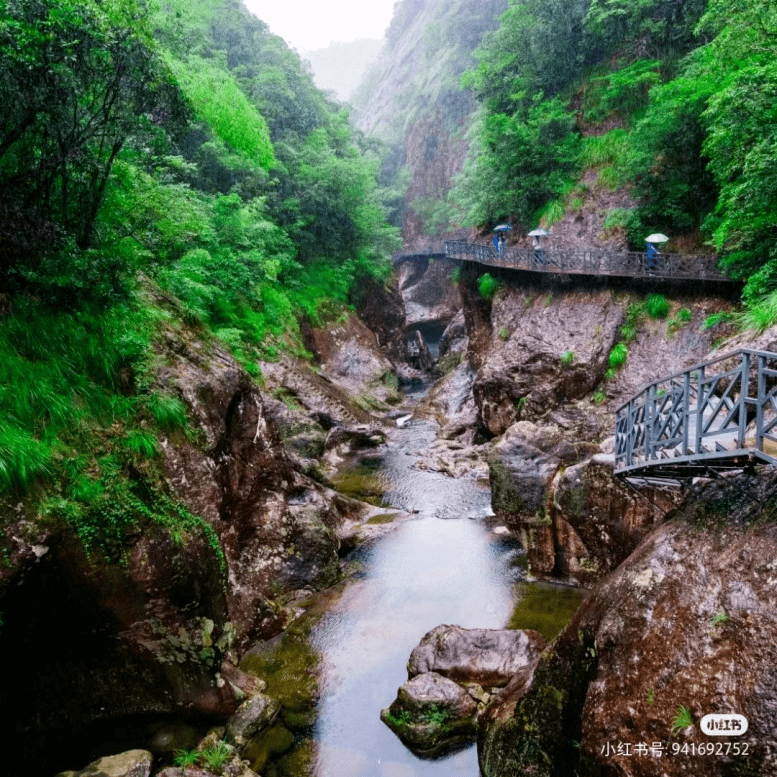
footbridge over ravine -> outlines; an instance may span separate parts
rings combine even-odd
[[[777,353],[745,349],[740,349],[659,379],[649,384],[616,411],[615,475],[632,480],[638,478],[680,481],[751,468],[758,464],[777,466]]]
[[[651,259],[643,252],[621,252],[603,249],[551,249],[547,250],[517,249],[497,250],[491,246],[464,240],[451,240],[436,248],[426,248],[416,251],[409,249],[394,256],[394,263],[444,256],[474,262],[491,267],[524,271],[549,275],[579,275],[681,281],[711,281],[729,283],[734,282],[717,269],[719,257],[712,255],[659,254]]]

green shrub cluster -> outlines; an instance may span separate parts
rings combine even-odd
[[[485,299],[491,299],[499,288],[501,283],[489,273],[485,273],[478,278],[478,289],[481,296]]]

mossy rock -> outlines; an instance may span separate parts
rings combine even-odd
[[[294,735],[282,725],[276,724],[252,739],[242,754],[242,758],[251,762],[252,770],[259,773],[264,769],[269,760],[290,750],[294,743]]]

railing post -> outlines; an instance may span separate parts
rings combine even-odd
[[[739,419],[738,442],[737,446],[739,449],[743,448],[746,434],[747,420],[747,398],[749,391],[750,353],[746,352],[742,354],[741,377],[740,396]]]
[[[683,423],[682,440],[681,455],[685,456],[689,454],[688,446],[689,438],[690,408],[690,372],[686,371],[684,375],[683,396]]]
[[[651,384],[648,389],[647,396],[647,400],[645,410],[645,437],[646,457],[648,460],[653,458],[654,450],[653,428],[655,417],[655,397],[656,389],[655,384]]]
[[[626,448],[627,466],[631,466],[633,462],[634,436],[633,409],[633,405],[634,399],[630,400],[627,406],[626,435],[627,446]]]
[[[695,447],[693,453],[698,455],[701,451],[701,442],[703,434],[703,415],[705,402],[704,391],[705,365],[701,365],[697,372],[698,387],[697,402],[697,411],[695,437]]]
[[[756,449],[763,452],[763,409],[765,401],[766,389],[766,382],[764,372],[766,368],[766,357],[759,354],[758,359],[757,390],[756,427]]]

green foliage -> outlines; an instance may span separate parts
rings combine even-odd
[[[721,610],[721,611],[715,614],[710,620],[710,626],[713,630],[729,622],[730,618],[728,614],[725,610]]]
[[[654,689],[650,688],[646,692],[646,700],[647,704],[652,706],[655,702],[655,693]]]
[[[138,430],[131,430],[127,433],[125,442],[127,449],[133,453],[148,458],[152,458],[158,454],[158,446],[156,438],[154,435]]]
[[[500,282],[489,273],[485,273],[478,278],[478,289],[480,294],[484,299],[488,299],[492,298],[500,286]]]
[[[510,336],[508,331],[505,327],[501,327],[499,331],[499,336],[502,340],[506,341],[508,340]]]
[[[623,58],[635,59],[646,54],[676,55],[691,48],[697,40],[695,28],[707,5],[706,0],[689,0],[679,3],[669,0],[592,0],[585,19],[586,28],[607,52],[619,52]]]
[[[675,714],[672,720],[671,733],[673,736],[686,728],[695,724],[691,713],[688,707],[682,705],[677,707]]]
[[[202,754],[196,750],[177,750],[174,755],[173,762],[175,766],[184,767],[196,765],[200,760]]]
[[[36,439],[26,430],[0,422],[0,491],[24,491],[37,479],[51,473],[51,454],[50,445]]]
[[[220,769],[225,763],[231,759],[234,754],[234,750],[226,741],[222,740],[215,744],[207,747],[202,750],[201,755],[203,762],[211,769]]]
[[[575,355],[573,351],[567,351],[562,354],[560,361],[562,365],[566,366],[570,366],[574,363]]]
[[[545,227],[549,227],[561,221],[565,213],[565,203],[563,199],[559,198],[550,202],[540,211],[539,220]]]
[[[667,323],[667,334],[672,335],[684,325],[688,323],[692,320],[692,312],[687,308],[680,308],[675,315],[670,318]]]
[[[726,311],[712,314],[706,317],[702,325],[703,330],[709,329],[719,324],[729,323],[734,321],[736,318],[735,314]]]
[[[592,396],[594,403],[598,405],[604,403],[607,399],[606,393],[601,390],[597,390]]]
[[[187,425],[187,415],[185,406],[179,398],[163,394],[157,391],[152,391],[145,399],[144,405],[159,428],[167,432],[173,431],[177,429],[184,429]]]
[[[548,201],[565,197],[571,189],[571,177],[577,166],[579,139],[574,131],[574,118],[561,99],[544,100],[538,95],[533,99],[522,100],[510,113],[481,113],[472,130],[470,149],[464,169],[451,194],[451,199],[460,206],[468,223],[484,224],[510,217],[529,224]]]
[[[611,351],[608,357],[608,364],[611,369],[616,370],[624,364],[627,358],[628,354],[627,346],[623,343],[617,343]]]
[[[649,59],[640,59],[604,76],[592,78],[585,97],[584,108],[586,120],[597,122],[604,121],[613,114],[628,121],[647,106],[650,89],[660,83],[659,62]],[[624,130],[613,130],[625,134]]]
[[[773,291],[762,298],[752,302],[749,304],[739,318],[739,324],[743,329],[761,332],[777,323],[777,291]]]
[[[198,114],[203,118],[217,135],[235,150],[245,155],[265,170],[274,163],[274,155],[266,121],[243,93],[228,71],[211,64],[199,57],[191,57],[186,63],[169,56],[167,62],[186,96],[190,100]]]
[[[623,340],[627,343],[632,341],[636,336],[640,320],[642,319],[646,312],[644,303],[631,303],[628,308],[625,322],[620,329],[620,334]]]
[[[605,216],[602,226],[603,232],[607,233],[619,229],[625,229],[629,222],[631,211],[627,209],[618,208],[611,211]]]
[[[669,307],[667,300],[662,294],[650,294],[646,299],[644,304],[645,310],[650,318],[664,318],[668,315]]]
[[[630,243],[640,250],[644,248],[644,237],[652,231],[663,231],[670,235],[698,228],[715,205],[718,188],[708,167],[709,157],[704,149],[705,131],[703,112],[711,95],[719,88],[718,76],[690,66],[687,74],[651,91],[651,103],[642,119],[635,128],[632,140],[633,153],[626,166],[626,174],[634,181],[634,193],[640,201],[629,231]]]
[[[169,135],[178,135],[185,123],[187,112],[150,40],[142,5],[132,0],[108,0],[99,4],[77,0],[27,2],[20,0],[5,0],[0,25],[0,102],[4,107],[2,139],[0,143],[0,228],[6,248],[0,256],[0,273],[7,274],[18,264],[25,269],[70,236],[80,250],[92,248],[95,238],[94,227],[113,164],[124,148],[150,156],[164,148]]]

